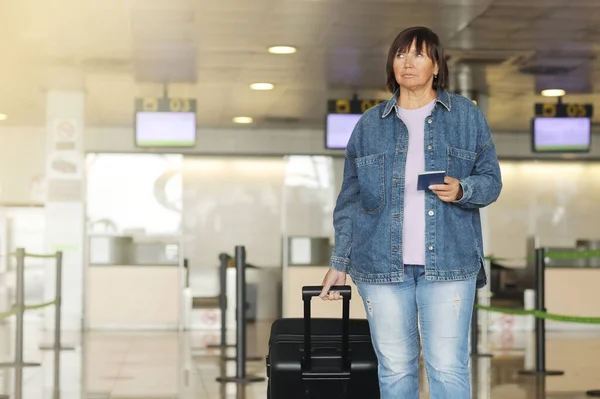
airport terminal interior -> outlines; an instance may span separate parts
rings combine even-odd
[[[0,0],[0,380],[0,399],[270,399],[323,398],[315,391],[302,395],[309,381],[290,383],[288,397],[270,396],[268,358],[272,324],[279,319],[304,318],[303,287],[320,286],[330,266],[335,233],[332,217],[343,180],[346,145],[359,118],[370,109],[392,98],[386,87],[386,62],[390,45],[399,32],[411,26],[427,26],[440,36],[448,66],[448,91],[468,98],[484,113],[492,135],[502,175],[503,190],[496,202],[480,210],[487,285],[477,290],[469,341],[472,399],[600,398],[600,124],[600,0]],[[312,299],[312,318],[342,318],[342,303]],[[363,321],[368,317],[355,284],[347,277],[352,294],[349,316]],[[432,398],[425,368],[420,367],[420,398]]]

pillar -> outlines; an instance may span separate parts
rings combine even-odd
[[[77,330],[82,327],[83,311],[85,211],[84,152],[84,113],[85,95],[83,90],[74,90],[51,90],[46,93],[46,169],[47,191],[45,200],[46,220],[46,253],[53,253],[59,250],[63,251],[62,330]],[[55,271],[53,262],[49,262],[45,282],[46,301],[54,299]],[[54,308],[48,308],[45,319],[45,329],[53,329]]]

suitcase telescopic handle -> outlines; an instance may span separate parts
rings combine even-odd
[[[323,288],[322,286],[306,286],[302,288],[302,296],[304,304],[304,370],[310,370],[311,366],[311,299],[316,296],[319,296]],[[345,372],[350,370],[349,349],[349,311],[351,295],[351,287],[347,285],[342,286],[332,286],[329,291],[339,292],[342,297],[342,368]]]
[[[304,286],[302,289],[303,300],[310,299],[315,296],[319,296],[321,294],[323,287],[321,286]],[[342,286],[331,286],[329,291],[338,292],[344,297],[346,296],[351,300],[351,287],[348,285],[344,285]]]

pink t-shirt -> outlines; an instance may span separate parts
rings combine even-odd
[[[425,106],[418,109],[406,109],[397,107],[397,114],[407,127],[409,135],[407,156],[405,172],[403,232],[402,240],[403,246],[403,258],[404,264],[425,265],[425,192],[417,190],[418,174],[425,170],[424,138],[425,120],[431,113],[435,104],[435,100]]]

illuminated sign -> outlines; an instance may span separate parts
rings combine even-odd
[[[593,104],[582,104],[572,103],[568,104],[558,103],[535,103],[535,117],[586,117],[591,118],[593,114]]]
[[[150,97],[146,97],[144,98],[137,98],[135,101],[135,111],[139,112],[196,112],[196,99],[178,98]]]
[[[360,99],[337,99],[333,100],[328,100],[328,114],[361,114],[365,112],[369,109],[387,100]]]

